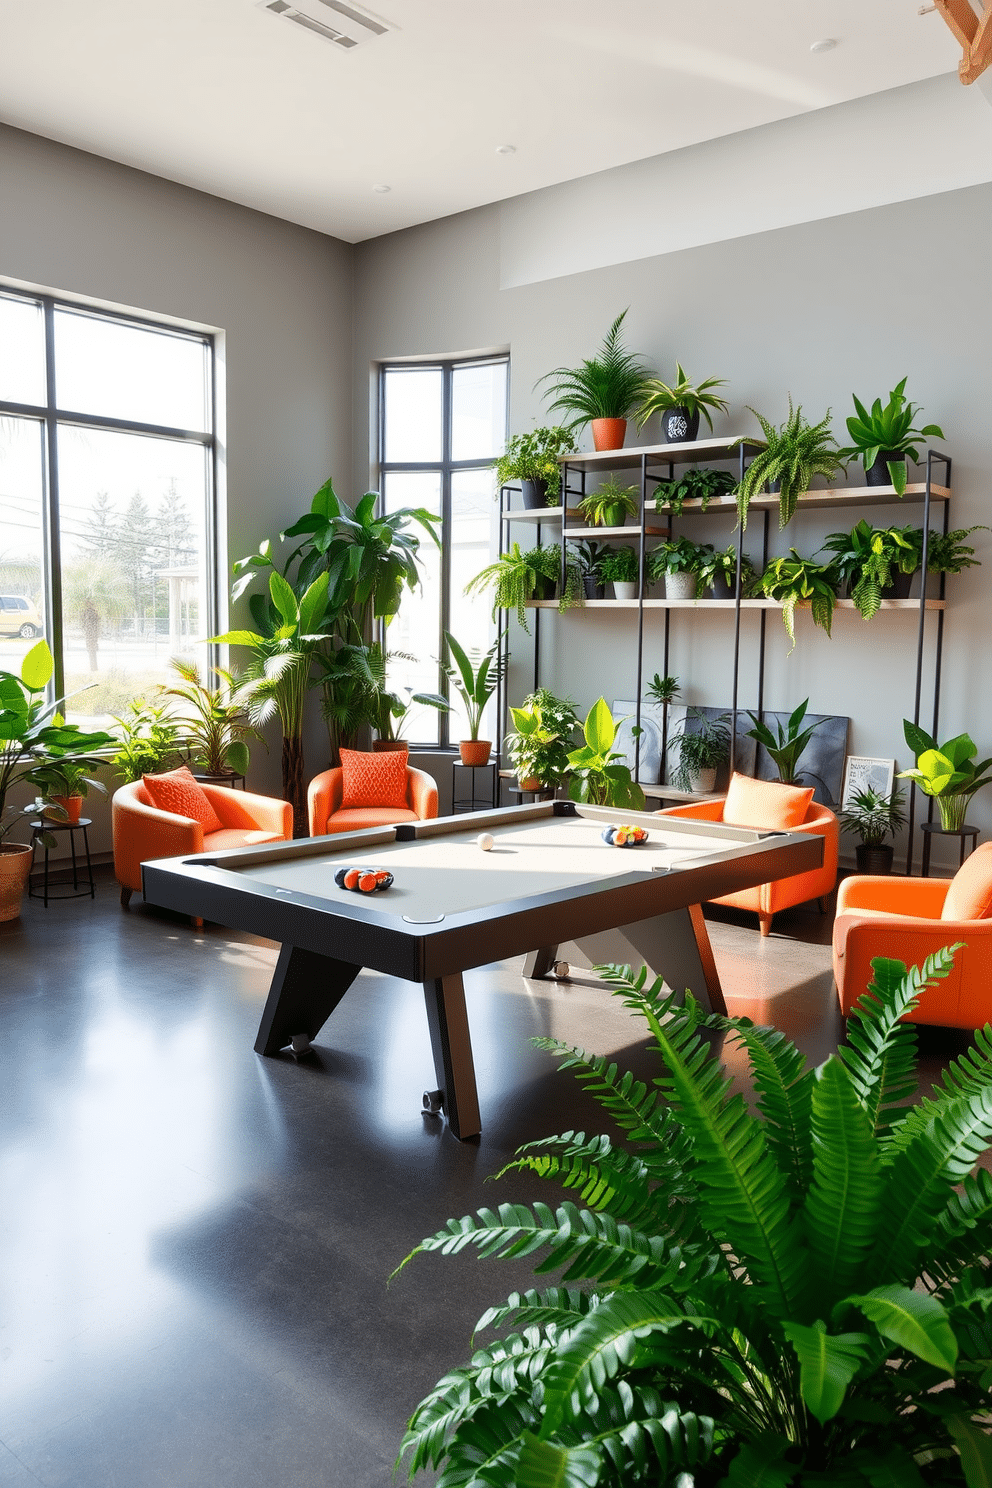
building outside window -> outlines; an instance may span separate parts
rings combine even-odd
[[[56,696],[67,695],[67,718],[85,723],[122,713],[129,698],[152,695],[156,684],[170,680],[169,658],[175,654],[204,659],[201,643],[216,630],[212,553],[215,477],[213,344],[211,336],[0,287],[0,668],[17,671],[36,634],[45,634],[54,653]],[[12,621],[27,605],[29,617],[16,627]]]
[[[386,513],[402,507],[424,507],[441,517],[441,552],[425,537],[421,544],[422,586],[414,593],[405,592],[397,618],[386,629],[389,686],[405,699],[411,692],[451,692],[439,668],[444,630],[449,630],[468,652],[484,652],[496,635],[486,597],[466,598],[463,591],[468,580],[490,561],[496,550],[498,516],[491,464],[504,447],[507,421],[508,361],[503,357],[466,361],[389,364],[380,369],[380,476]],[[412,706],[405,731],[412,744],[443,746],[467,736],[465,713],[457,694],[450,693],[451,715],[420,705]],[[481,736],[492,738],[495,722],[492,702]]]

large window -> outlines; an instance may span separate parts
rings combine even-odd
[[[488,562],[495,548],[497,514],[491,464],[504,447],[507,415],[508,363],[505,359],[387,365],[382,368],[380,386],[380,465],[385,511],[421,505],[441,517],[442,551],[426,540],[422,542],[423,576],[421,588],[415,594],[405,593],[398,616],[386,630],[390,684],[403,697],[409,692],[449,692],[438,665],[446,629],[469,651],[482,652],[490,645],[494,632],[486,597],[466,599],[465,583]],[[413,743],[443,745],[466,736],[464,712],[457,695],[451,695],[452,713],[443,715],[426,706],[413,706],[406,732]]]
[[[54,653],[56,695],[67,695],[66,716],[85,723],[120,713],[128,700],[169,679],[169,657],[191,655],[216,628],[209,556],[215,472],[213,346],[209,336],[0,287],[0,667],[14,671],[37,635],[45,634]]]

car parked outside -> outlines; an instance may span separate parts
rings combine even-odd
[[[9,636],[19,636],[26,639],[32,638],[42,633],[42,621],[37,609],[26,597],[11,595],[0,595],[0,635]]]

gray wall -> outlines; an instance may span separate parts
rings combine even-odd
[[[677,356],[694,376],[725,376],[732,410],[715,432],[759,432],[746,403],[779,421],[786,415],[788,392],[816,419],[830,406],[841,435],[852,392],[873,399],[908,374],[910,394],[944,430],[954,462],[953,527],[984,522],[989,513],[992,437],[988,415],[992,303],[965,286],[987,254],[992,188],[979,186],[513,287],[500,288],[501,220],[514,206],[493,206],[361,245],[357,252],[355,376],[361,390],[376,359],[506,345],[511,353],[511,430],[548,420],[534,380],[549,369],[591,354],[618,311],[629,305],[626,340],[669,375]],[[866,625],[855,612],[839,612],[831,642],[800,614],[797,647],[791,658],[778,616],[770,615],[766,707],[788,709],[809,695],[811,711],[852,716],[851,753],[896,757],[901,768],[909,764],[900,721],[913,710],[916,616],[888,612]],[[992,753],[987,630],[992,557],[988,533],[972,538],[986,566],[949,579],[940,726],[943,737],[967,728],[985,753]],[[587,708],[597,695],[631,697],[634,684],[634,619],[630,612],[542,616],[543,679]],[[691,702],[719,705],[729,702],[732,627],[727,617],[694,613],[673,617],[672,669],[681,676]],[[819,519],[804,515],[773,540],[772,551],[813,553],[827,531],[851,525],[859,513],[833,512]],[[755,702],[757,621],[746,621],[741,701]],[[662,613],[652,612],[647,623],[646,674],[661,668]],[[536,232],[582,234],[582,220],[530,212]],[[530,687],[530,643],[516,633],[514,695]],[[732,536],[729,521],[696,519],[694,536],[726,544]],[[357,417],[355,482],[363,480],[371,427]],[[920,522],[919,506],[877,509],[879,522]],[[987,833],[992,827],[991,791],[968,814]]]
[[[328,474],[346,477],[351,467],[352,386],[350,368],[353,249],[340,241],[19,131],[0,126],[0,277],[209,325],[224,331],[227,397],[226,419],[227,555],[232,560],[255,548],[308,507],[311,496]],[[255,747],[251,783],[261,790],[279,794],[280,764],[277,731],[270,731],[271,753]],[[326,761],[326,736],[317,722],[308,741],[308,760],[315,773]],[[109,849],[109,815],[100,803],[99,849]]]

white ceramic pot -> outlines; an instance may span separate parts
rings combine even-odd
[[[665,595],[667,599],[695,600],[697,594],[697,574],[685,572],[668,572],[665,577]]]
[[[614,597],[619,600],[637,600],[638,588],[637,582],[613,581]]]
[[[691,790],[697,792],[714,792],[717,772],[715,768],[701,769],[689,777]]]

